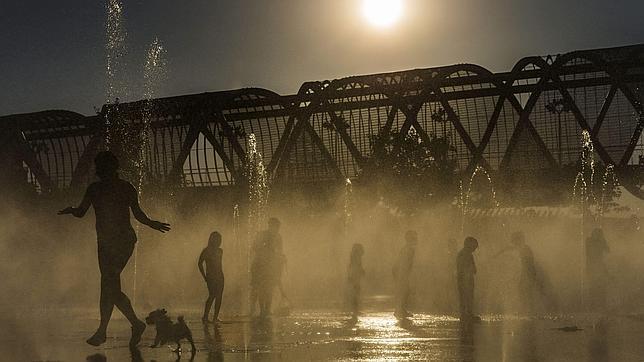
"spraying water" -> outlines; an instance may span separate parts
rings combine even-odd
[[[582,148],[581,159],[581,170],[576,174],[573,190],[573,199],[579,199],[582,210],[582,216],[590,201],[591,202],[596,201],[592,186],[594,183],[595,170],[594,151],[594,147],[588,130],[583,130],[581,144]]]
[[[257,141],[254,133],[251,133],[248,138],[246,174],[248,181],[248,199],[249,203],[248,216],[248,226],[249,238],[250,240],[266,221],[266,210],[269,190],[267,174],[263,162],[262,156],[257,150]]]
[[[146,53],[146,60],[143,73],[144,77],[144,93],[145,105],[143,111],[141,129],[139,139],[140,142],[138,156],[136,162],[136,168],[138,172],[138,178],[139,194],[141,192],[144,180],[146,165],[149,164],[147,157],[150,144],[150,127],[153,116],[153,99],[156,95],[161,84],[166,79],[166,72],[165,49],[157,38],[150,44]]]
[[[145,106],[143,110],[142,121],[139,142],[139,151],[135,163],[135,170],[137,174],[137,187],[139,199],[142,198],[147,166],[149,162],[148,158],[150,142],[150,126],[153,115],[153,107],[152,100],[156,94],[161,82],[165,79],[166,66],[165,57],[165,50],[159,40],[155,39],[148,48],[144,70],[144,88]],[[133,254],[133,296],[132,303],[136,305],[137,266],[138,246],[137,242]],[[140,227],[137,223],[137,232]]]
[[[586,274],[584,258],[586,254],[585,238],[585,230],[588,217],[590,217],[593,222],[601,224],[607,206],[608,192],[614,187],[618,185],[618,181],[614,169],[614,165],[607,165],[603,176],[601,180],[601,189],[599,197],[595,194],[595,176],[596,170],[594,156],[594,147],[589,130],[583,130],[581,141],[581,163],[580,170],[576,175],[573,187],[573,202],[577,202],[581,211],[580,224],[581,250],[582,261],[580,264],[580,301],[582,308],[584,307],[585,281],[585,274]],[[593,213],[593,205],[596,211]]]
[[[242,244],[242,240],[240,226],[240,215],[239,204],[235,204],[233,207],[232,216],[232,226],[233,242],[235,246],[236,258],[237,261],[240,262],[243,260],[244,247]],[[239,273],[240,277],[244,273]]]
[[[582,149],[581,154],[581,170],[576,174],[573,190],[573,200],[578,200],[581,212],[580,223],[581,252],[580,273],[580,303],[583,310],[585,304],[585,267],[584,256],[586,255],[585,240],[585,227],[587,214],[590,214],[590,204],[596,200],[592,187],[594,183],[595,168],[594,155],[594,146],[588,130],[583,130],[581,142]]]
[[[353,203],[353,186],[351,181],[348,177],[345,180],[344,194],[343,215],[344,236],[348,241],[348,232],[352,217]]]
[[[106,33],[106,41],[105,45],[106,51],[106,104],[113,102],[118,103],[118,97],[123,95],[127,92],[124,82],[121,81],[119,76],[123,65],[123,58],[126,53],[126,47],[125,43],[127,34],[125,28],[123,18],[123,6],[120,0],[107,0],[106,7],[106,15],[107,15],[105,27]],[[108,112],[104,115],[106,127],[105,142],[105,147],[109,150],[112,139],[116,137],[114,128],[120,126],[118,122],[114,123]]]
[[[468,207],[470,207],[472,190],[474,182],[478,175],[484,176],[484,178],[489,186],[490,197],[493,207],[500,207],[496,197],[496,192],[490,174],[481,166],[477,166],[470,176],[468,182],[466,192],[462,180],[459,183],[459,189],[458,206],[461,211],[461,234],[464,234],[465,219],[468,212]]]
[[[614,168],[612,164],[607,166],[602,178],[602,182],[601,193],[598,208],[598,218],[600,222],[603,221],[603,217],[606,210],[607,204],[607,194],[609,191],[609,183],[612,188],[619,184]]]
[[[246,268],[246,285],[250,285],[250,277],[252,241],[259,230],[265,223],[267,218],[266,214],[269,190],[268,179],[262,156],[257,150],[257,142],[254,132],[248,136],[247,143],[247,153],[246,174],[248,185],[248,218],[247,241],[245,250]]]
[[[233,212],[232,216],[233,216],[232,222],[233,240],[235,244],[235,245],[239,246],[240,242],[240,221],[239,204],[235,204],[233,208]],[[238,256],[240,256],[239,260],[241,260],[241,255]],[[241,251],[241,248],[238,249]]]

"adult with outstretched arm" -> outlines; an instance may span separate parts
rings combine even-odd
[[[98,247],[98,262],[101,275],[100,310],[100,324],[95,334],[88,339],[87,343],[97,347],[106,341],[106,333],[114,305],[120,310],[132,325],[132,332],[129,346],[136,346],[139,342],[146,326],[144,322],[138,319],[129,299],[121,289],[120,275],[132,255],[137,239],[135,232],[130,222],[130,211],[139,222],[151,228],[164,233],[170,230],[170,224],[150,219],[139,206],[137,191],[132,184],[120,178],[118,174],[119,162],[115,155],[109,151],[98,152],[95,158],[96,174],[100,180],[89,185],[79,206],[66,208],[58,212],[59,215],[70,214],[79,218],[85,215],[90,206],[94,207],[96,219],[96,227]]]

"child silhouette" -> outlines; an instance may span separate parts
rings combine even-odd
[[[208,323],[208,316],[214,300],[215,306],[213,322],[215,323],[220,322],[218,318],[221,305],[224,285],[224,277],[222,265],[222,261],[223,251],[220,247],[222,242],[222,238],[219,232],[215,231],[210,234],[208,246],[202,250],[198,260],[198,268],[206,283],[209,295],[206,301],[202,321]]]

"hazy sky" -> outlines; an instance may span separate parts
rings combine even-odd
[[[145,47],[157,36],[165,46],[168,60],[167,79],[160,91],[160,95],[174,95],[255,86],[267,88],[283,94],[295,93],[303,81],[339,78],[344,76],[469,62],[479,64],[495,71],[509,70],[516,61],[524,56],[562,53],[573,50],[644,43],[643,0],[405,0],[404,14],[398,23],[385,30],[375,28],[362,17],[360,0],[123,0],[128,40],[128,66],[133,99],[140,99]],[[0,115],[51,109],[66,109],[88,114],[105,102],[105,4],[99,0],[0,0]]]

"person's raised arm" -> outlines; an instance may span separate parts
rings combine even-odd
[[[134,187],[130,185],[131,187],[130,192],[130,207],[134,216],[136,220],[145,225],[160,232],[164,233],[170,230],[170,224],[158,221],[152,220],[148,217],[140,207],[138,199],[138,195]]]
[[[63,215],[70,214],[78,218],[82,218],[86,213],[89,207],[92,203],[92,199],[93,187],[91,184],[87,189],[83,198],[81,202],[78,207],[68,207],[59,211],[58,210],[58,215]]]
[[[198,260],[198,267],[200,272],[204,279],[205,280],[207,280],[204,268],[206,250],[204,249],[201,253]]]

